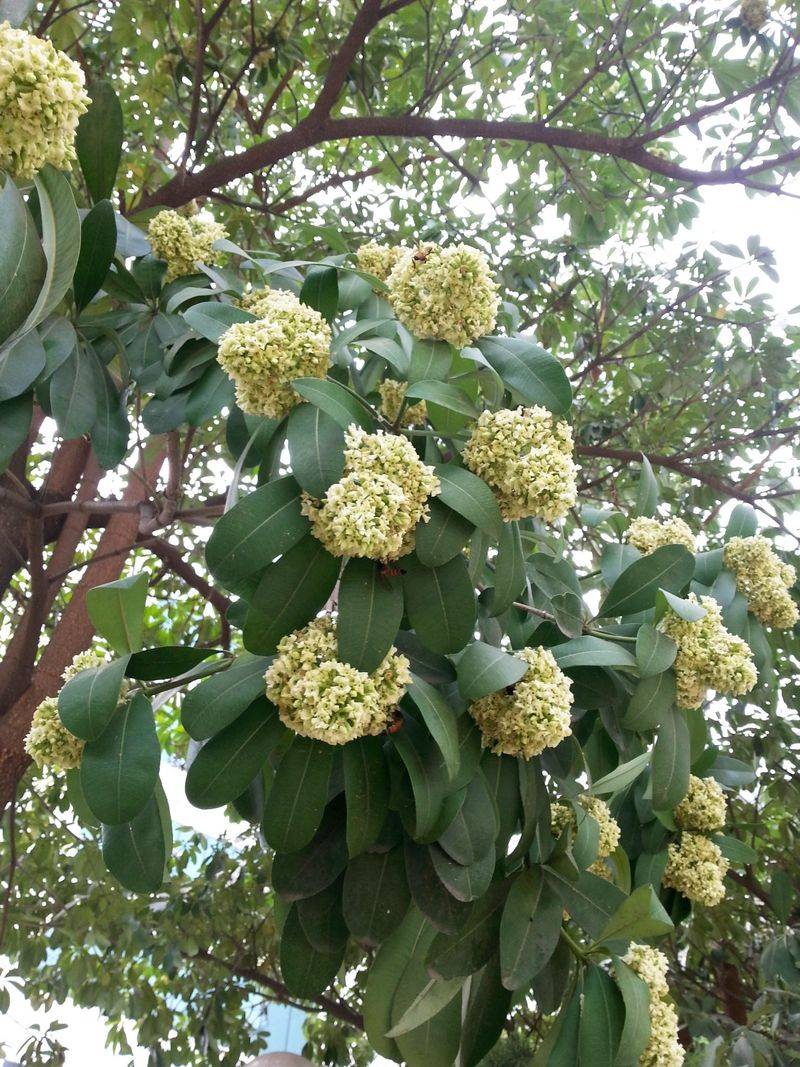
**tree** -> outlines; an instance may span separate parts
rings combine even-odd
[[[793,491],[781,453],[798,428],[793,339],[776,331],[756,271],[775,277],[768,249],[686,249],[660,272],[606,237],[669,234],[694,217],[699,185],[727,182],[786,195],[798,150],[783,124],[794,108],[794,29],[784,11],[755,28],[752,3],[734,20],[647,4],[598,22],[594,6],[485,9],[367,1],[354,10],[306,5],[157,9],[136,5],[33,12],[29,26],[75,52],[91,78],[72,183],[51,165],[21,177],[12,157],[4,187],[3,449],[3,576],[10,621],[0,689],[0,790],[10,815],[5,932],[28,982],[49,981],[46,948],[68,959],[60,992],[95,997],[104,968],[64,946],[82,913],[68,907],[72,879],[38,898],[32,923],[49,922],[26,955],[26,898],[66,852],[24,837],[40,802],[65,803],[56,783],[32,795],[18,844],[33,860],[17,873],[14,797],[28,761],[23,745],[34,709],[58,693],[73,657],[103,637],[108,661],[72,677],[59,698],[60,719],[85,746],[80,769],[68,771],[70,802],[88,824],[102,822],[106,864],[131,891],[162,891],[167,917],[140,948],[119,938],[120,923],[141,925],[150,904],[115,890],[103,937],[117,948],[122,988],[163,970],[203,999],[202,1023],[188,1012],[169,1048],[152,1022],[175,1010],[167,997],[122,1005],[107,980],[103,1003],[111,1021],[152,1013],[140,1039],[176,1063],[216,1042],[224,1063],[257,1048],[258,1033],[230,1027],[250,991],[322,1005],[327,1017],[360,1029],[377,1050],[416,1062],[482,1058],[512,1014],[552,1059],[587,1041],[635,1060],[670,1011],[640,956],[620,962],[628,943],[666,933],[690,950],[687,967],[672,966],[687,1042],[741,1043],[769,1062],[787,1042],[788,1014],[768,1033],[745,1017],[730,954],[746,955],[748,983],[765,982],[764,1009],[787,1013],[795,958],[775,923],[791,919],[791,869],[764,798],[790,812],[792,798],[771,780],[796,736],[777,704],[780,684],[797,685],[796,648],[784,630],[762,627],[763,605],[722,538],[742,537],[776,575],[780,562],[753,534],[784,529]],[[166,959],[175,908],[197,891],[185,867],[201,846],[189,840],[161,890],[169,844],[166,798],[157,783],[159,749],[190,764],[187,792],[201,807],[231,804],[263,832],[275,858],[265,910],[206,959],[196,930],[181,960]],[[717,841],[748,894],[698,915],[662,876],[690,772],[733,789],[759,780],[755,803],[734,802],[731,832]],[[717,724],[680,700],[692,627],[719,629],[713,603],[721,606],[738,680],[700,671],[703,683],[745,696],[752,648],[760,675],[751,695],[780,736],[756,763],[740,740],[760,722],[751,703],[734,705]],[[245,850],[217,852],[212,862],[242,877],[210,887],[220,915],[244,914],[264,850],[254,830]],[[540,485],[491,446],[505,418],[514,435],[530,434],[554,466]],[[488,225],[464,203],[442,222],[441,203],[482,188],[494,163],[515,170]],[[419,310],[416,275],[447,281],[453,262],[475,280],[462,305]],[[270,386],[248,376],[249,358],[270,348],[259,322],[284,323],[277,361],[295,353],[295,370]],[[716,968],[721,1019],[693,990],[709,928],[723,954]],[[383,250],[351,259],[377,214],[391,243],[412,249],[387,284]],[[542,741],[526,734],[544,683],[573,714]],[[277,643],[336,603],[337,632],[311,631],[321,664]],[[95,850],[69,845],[86,898],[109,893]],[[638,549],[625,540],[629,521],[672,514],[706,535],[703,546],[639,521]],[[552,203],[569,222],[569,235],[545,241],[521,223]],[[209,197],[229,231],[212,249],[207,215],[158,213]],[[496,262],[501,305],[479,254],[450,252],[463,237]],[[699,132],[709,165],[688,165],[686,130]],[[324,694],[346,682],[361,695],[344,710]],[[571,506],[571,439],[579,462],[580,509]],[[301,656],[304,701],[291,694],[292,655]],[[277,650],[287,669],[273,671],[269,703],[261,678]],[[752,949],[731,935],[743,918],[754,933]],[[377,469],[388,497],[363,496]],[[299,300],[254,293],[265,284],[299,294]],[[507,116],[510,92],[535,120]],[[404,658],[370,681],[393,646]],[[126,787],[113,789],[115,758]],[[601,1002],[612,1022],[596,1029]]]

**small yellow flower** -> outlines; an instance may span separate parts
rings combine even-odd
[[[607,804],[598,797],[583,795],[578,798],[578,802],[588,815],[598,823],[599,829],[598,851],[595,863],[590,869],[595,873],[600,873],[600,867],[608,869],[602,862],[615,851],[619,843],[621,831]],[[551,806],[551,827],[556,837],[568,826],[576,829],[576,813],[570,804],[556,803]]]
[[[695,538],[686,522],[680,518],[674,517],[664,520],[637,516],[631,523],[625,535],[628,542],[645,555],[650,554],[660,547],[673,544],[684,545],[690,552],[694,552],[696,548]]]
[[[69,681],[82,671],[96,668],[102,666],[107,662],[104,655],[90,650],[87,650],[76,655],[63,673],[62,677],[65,682]]]
[[[35,709],[30,730],[25,739],[25,751],[40,768],[49,765],[62,770],[74,769],[80,765],[84,746],[84,742],[73,735],[63,724],[59,716],[57,698],[47,698]]]
[[[632,943],[623,959],[648,987],[650,1031],[649,1041],[638,1062],[641,1067],[682,1067],[685,1055],[678,1038],[678,1018],[674,1007],[669,998],[669,989],[667,981],[668,963],[666,956],[658,950],[642,944]]]
[[[357,249],[356,254],[357,265],[360,270],[373,275],[384,282],[402,257],[407,253],[407,249],[401,246],[395,246],[383,245],[374,241],[370,241]]]
[[[676,824],[683,830],[706,832],[716,831],[724,827],[726,816],[726,803],[724,794],[719,784],[712,778],[700,778],[691,774],[688,791],[674,810],[673,814]]]
[[[668,860],[663,879],[664,886],[673,888],[692,901],[711,907],[720,903],[725,897],[724,879],[729,865],[718,846],[707,837],[697,833],[683,832],[679,844],[670,844],[668,850]]]
[[[219,261],[219,254],[212,248],[215,241],[227,237],[227,232],[222,224],[194,215],[188,217],[172,210],[162,210],[151,219],[148,226],[148,235],[154,256],[167,261],[166,282],[197,272],[198,263],[212,265]]]
[[[236,302],[237,306],[253,314],[256,318],[260,318],[269,313],[270,306],[269,297],[272,291],[269,285],[265,285],[245,292]]]
[[[381,398],[381,412],[388,422],[394,424],[398,418],[407,388],[407,383],[402,382],[391,379],[387,379],[379,384],[378,388]],[[414,404],[410,404],[405,408],[400,425],[405,426],[423,425],[426,419],[427,413],[425,401],[420,401]]]
[[[798,608],[789,592],[796,579],[795,568],[781,561],[766,538],[758,536],[744,538],[734,537],[726,545],[724,551],[724,565],[734,573],[737,585],[748,602],[748,608],[764,625],[778,629],[792,629],[798,621]]]

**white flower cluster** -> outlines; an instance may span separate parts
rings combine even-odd
[[[677,690],[677,703],[684,708],[700,707],[709,688],[723,694],[741,695],[750,691],[758,681],[751,650],[744,640],[728,631],[722,621],[721,610],[716,600],[704,595],[699,602],[706,612],[704,617],[695,622],[686,621],[669,609],[659,624],[659,628],[677,643],[677,654],[674,666]],[[698,603],[696,595],[690,592],[688,600],[693,603]]]
[[[219,342],[217,360],[235,383],[238,406],[246,413],[279,419],[300,402],[302,397],[290,386],[293,379],[301,377],[324,378],[330,359],[331,329],[319,312],[303,303],[291,292],[280,290],[256,290],[247,309],[260,317],[251,322],[235,323],[226,330]]]
[[[695,538],[686,522],[677,516],[664,520],[637,516],[631,523],[626,533],[627,541],[645,555],[650,554],[658,548],[668,545],[677,544],[685,546],[690,552],[694,552],[696,547]]]
[[[357,249],[356,255],[357,265],[360,270],[373,275],[384,283],[394,268],[406,253],[407,249],[401,246],[393,246],[383,245],[375,241],[371,241]]]
[[[409,553],[414,547],[414,530],[419,521],[428,521],[428,497],[440,493],[440,484],[431,467],[423,464],[410,442],[402,436],[381,433],[371,434],[352,424],[346,432],[345,464],[343,478],[328,488],[321,502],[304,494],[303,511],[311,521],[314,534],[332,554],[339,556],[356,556],[379,560],[390,560]]]
[[[399,320],[417,337],[441,339],[460,349],[494,330],[499,305],[498,290],[485,257],[481,252],[463,244],[443,248],[428,242],[405,252],[387,278],[389,301]]]
[[[525,675],[510,690],[492,693],[471,703],[468,710],[481,731],[483,745],[495,753],[519,756],[527,759],[540,754],[547,748],[554,747],[571,734],[571,720],[570,711],[572,704],[571,681],[560,669],[551,651],[542,647],[527,647],[515,653],[529,665]]]
[[[720,903],[725,897],[724,881],[729,865],[718,846],[708,838],[698,833],[682,832],[679,843],[668,846],[668,859],[663,880],[664,886],[673,888],[692,901],[711,907]]]
[[[198,263],[212,265],[218,261],[218,253],[212,248],[215,241],[227,237],[227,231],[222,225],[214,221],[204,219],[198,215],[186,216],[170,209],[161,211],[152,218],[148,225],[148,235],[154,256],[167,261],[166,282],[197,272]]]
[[[398,419],[407,389],[407,383],[390,379],[386,379],[377,386],[381,399],[381,413],[388,422],[394,424]],[[428,411],[424,400],[416,403],[407,405],[403,411],[402,418],[399,425],[404,426],[423,425],[426,419]]]
[[[265,313],[269,311],[269,304],[268,297],[272,290],[270,286],[266,284],[260,287],[249,289],[236,301],[236,305],[252,314],[257,318],[263,317]]]
[[[6,170],[17,179],[31,179],[46,163],[60,169],[68,169],[75,158],[74,142],[79,117],[88,110],[89,98],[84,88],[84,76],[80,67],[50,42],[2,22],[0,26],[0,170]]]
[[[667,981],[668,961],[664,954],[655,948],[633,942],[623,959],[648,987],[650,1032],[648,1043],[639,1060],[640,1067],[682,1067],[685,1055],[678,1039],[678,1018],[673,1004],[669,999],[669,989]]]
[[[673,814],[676,824],[684,830],[708,833],[719,830],[724,826],[726,818],[726,802],[722,787],[712,778],[700,778],[691,774],[687,793],[675,808]]]
[[[761,536],[743,538],[734,537],[724,546],[724,565],[734,573],[737,585],[747,600],[749,609],[764,625],[780,629],[791,629],[798,622],[798,608],[789,592],[796,579],[796,570],[790,565],[782,562],[767,539]]]
[[[571,428],[566,422],[557,419],[542,406],[482,412],[463,453],[465,465],[492,486],[505,520],[535,517],[551,522],[563,517],[577,501],[576,468],[573,458],[573,440]]]
[[[598,823],[599,829],[598,852],[595,860],[588,869],[592,873],[609,880],[611,872],[605,861],[617,848],[621,834],[619,825],[614,818],[608,805],[598,797],[583,795],[578,798],[578,802],[588,815]],[[556,837],[569,825],[575,830],[577,822],[575,811],[570,804],[556,803],[551,806],[551,827]]]
[[[25,739],[25,751],[40,768],[48,765],[63,770],[74,769],[80,765],[84,746],[84,742],[72,734],[63,724],[59,716],[57,698],[46,698],[35,710],[30,729]]]
[[[102,666],[107,662],[104,655],[91,650],[87,650],[74,656],[72,661],[66,668],[62,676],[63,680],[67,682],[83,671],[96,668]]]
[[[411,679],[408,660],[392,648],[377,669],[369,674],[337,660],[336,623],[330,616],[317,618],[305,627],[282,638],[278,645],[277,656],[265,675],[267,697],[277,706],[283,723],[298,734],[338,745],[362,736],[381,734],[390,722],[393,711]]]

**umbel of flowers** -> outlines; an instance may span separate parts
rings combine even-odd
[[[270,303],[268,299],[272,290],[268,284],[263,286],[251,289],[245,292],[236,302],[239,307],[249,312],[259,319],[269,313]]]
[[[552,653],[543,647],[527,647],[514,653],[527,663],[526,674],[508,691],[494,692],[471,703],[468,711],[479,726],[483,745],[496,754],[505,754],[529,759],[540,754],[547,748],[555,747],[571,733],[571,720],[570,711],[572,704],[571,681],[560,669]]]
[[[463,453],[464,463],[492,487],[505,520],[535,517],[551,522],[561,519],[577,501],[576,475],[578,470],[573,459],[573,438],[570,426],[540,406],[482,412]]]
[[[695,538],[687,523],[679,517],[671,517],[665,520],[645,517],[637,517],[631,523],[626,533],[626,540],[646,556],[661,547],[673,544],[683,545],[691,552],[695,552],[696,546]]]
[[[646,984],[649,996],[649,1011],[650,1033],[648,1043],[638,1061],[640,1067],[681,1067],[685,1057],[678,1038],[678,1017],[673,1004],[669,998],[669,989],[667,981],[668,963],[666,956],[658,950],[649,946],[632,942],[623,960]]]
[[[734,573],[737,586],[747,600],[749,609],[764,625],[780,629],[791,629],[798,622],[798,608],[789,592],[796,579],[795,568],[781,561],[766,538],[758,536],[744,538],[734,537],[726,545],[724,551],[724,565]]]
[[[57,696],[41,701],[34,713],[30,730],[25,741],[26,752],[39,767],[50,766],[62,770],[74,769],[80,765],[85,742],[74,736],[63,724],[59,716]],[[102,655],[91,651],[86,651],[76,655],[63,673],[63,679],[66,683],[83,671],[101,666],[106,661]]]
[[[60,169],[68,169],[75,158],[74,141],[79,118],[88,108],[89,98],[84,88],[84,76],[80,67],[48,41],[1,22],[0,27],[0,170],[8,171],[15,179],[31,179],[46,163]]]
[[[701,597],[699,603],[695,593],[690,593],[688,599],[693,604],[700,604],[705,611],[705,615],[697,621],[687,621],[669,609],[659,624],[662,631],[677,643],[677,653],[674,667],[676,680],[678,705],[686,709],[700,707],[709,688],[723,694],[741,695],[750,691],[757,682],[757,674],[750,648],[743,639],[730,633],[723,624],[721,609],[716,600],[708,596]]]
[[[724,826],[726,817],[726,803],[723,791],[719,784],[712,778],[700,778],[691,774],[687,793],[674,810],[673,815],[676,823],[682,830],[708,833],[720,830]]]
[[[691,901],[711,907],[720,903],[725,897],[724,881],[729,865],[718,845],[701,833],[683,832],[678,843],[671,843],[668,848],[668,859],[663,878],[663,885],[675,889]]]
[[[219,343],[217,360],[235,383],[238,406],[246,413],[279,419],[302,399],[289,383],[297,377],[324,377],[330,360],[331,329],[319,312],[303,303],[293,293],[282,290],[257,290],[243,299],[250,302],[247,309],[259,317],[254,321],[235,323],[226,330]]]
[[[343,478],[328,488],[323,500],[316,500],[305,494],[302,507],[312,524],[312,532],[332,554],[339,556],[355,556],[381,560],[397,559],[414,548],[414,529],[419,521],[428,521],[428,498],[440,492],[440,484],[431,467],[422,463],[410,442],[402,436],[382,433],[371,434],[352,424],[346,432],[345,464]]]
[[[411,679],[408,660],[393,648],[374,672],[367,673],[337,659],[336,623],[331,616],[316,619],[305,627],[286,636],[278,643],[277,656],[265,675],[267,697],[278,707],[280,716],[285,725],[299,734],[338,746],[359,737],[381,734],[390,722],[393,710]]]
[[[388,422],[395,424],[400,414],[408,384],[388,378],[379,384],[378,389],[381,399],[381,412]],[[424,424],[427,414],[426,401],[420,401],[414,404],[407,405],[403,411],[399,425],[404,427]]]
[[[620,826],[614,818],[608,805],[601,798],[584,795],[578,798],[578,802],[587,814],[597,822],[599,829],[597,857],[588,869],[592,873],[608,879],[611,872],[605,861],[617,848],[621,834]],[[560,803],[551,805],[551,826],[554,834],[558,837],[568,826],[575,830],[577,823],[576,812],[571,805]]]
[[[392,271],[408,250],[401,246],[394,246],[384,245],[374,241],[371,241],[359,248],[356,253],[357,266],[361,270],[372,275],[385,282]]]
[[[167,262],[166,282],[196,272],[199,263],[214,264],[219,258],[213,247],[214,242],[227,236],[224,226],[212,220],[207,220],[198,215],[187,216],[170,209],[159,212],[151,219],[148,226],[148,235],[154,255]]]

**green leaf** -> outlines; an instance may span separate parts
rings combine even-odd
[[[252,703],[265,692],[264,674],[270,662],[268,658],[253,656],[245,653],[236,658],[227,669],[200,683],[184,696],[181,709],[181,723],[188,734],[196,740],[202,741],[218,733],[238,718]]]
[[[391,850],[378,853],[364,852],[350,860],[344,879],[342,909],[345,921],[352,935],[358,940],[370,946],[376,946],[384,942],[400,923],[410,903],[410,895],[406,879],[402,847],[397,846]]]
[[[263,697],[256,700],[233,722],[211,738],[199,751],[190,766],[186,778],[186,797],[194,807],[204,809],[219,807],[236,799],[255,777],[285,732],[276,708]]]
[[[110,723],[100,736],[85,745],[81,765],[81,783],[86,801],[94,814],[104,825],[115,826],[130,821],[141,812],[151,797],[158,778],[160,751],[152,708],[148,699],[139,692],[112,717]]]
[[[473,636],[477,609],[475,595],[466,562],[462,556],[457,556],[441,567],[427,569],[412,555],[404,558],[405,575],[403,580],[407,615],[415,631],[424,644],[434,652],[453,653],[463,648]]]
[[[419,381],[408,385],[405,396],[409,401],[422,400],[436,404],[448,410],[476,419],[479,414],[478,410],[457,386],[439,381]]]
[[[436,929],[451,933],[457,931],[469,913],[471,905],[455,899],[447,890],[437,874],[431,856],[431,848],[417,844],[406,837],[405,844],[405,862],[408,882],[413,901]]]
[[[778,917],[783,922],[787,924],[791,913],[795,891],[791,877],[781,868],[776,868],[771,877],[769,894],[772,907]]]
[[[752,506],[741,501],[735,507],[732,512],[725,531],[725,540],[727,541],[734,537],[750,537],[755,535],[758,530],[757,514]]]
[[[491,616],[497,616],[509,609],[525,587],[526,581],[525,562],[519,526],[518,522],[507,522],[503,524],[495,566],[495,583],[492,595],[491,608]]]
[[[129,657],[125,656],[103,666],[82,671],[65,684],[58,696],[59,717],[70,732],[83,740],[92,740],[100,736],[107,726],[117,709],[123,679],[125,675]]]
[[[80,342],[52,376],[50,383],[50,401],[53,414],[61,434],[67,440],[77,438],[88,432],[93,426],[97,417],[97,378],[91,352]]]
[[[615,1060],[614,1067],[638,1067],[641,1055],[647,1046],[650,1036],[650,1020],[649,1015],[650,995],[646,983],[621,959],[614,957],[614,974],[623,999],[625,1010],[625,1019]]]
[[[367,407],[346,389],[335,381],[310,377],[293,379],[292,385],[302,397],[326,413],[345,430],[354,423],[369,431],[374,430],[374,420]]]
[[[622,725],[627,729],[639,732],[657,728],[674,707],[676,691],[674,674],[671,670],[660,674],[642,679],[631,696],[628,706],[621,719]]]
[[[734,867],[743,868],[757,863],[759,858],[758,852],[739,838],[723,835],[714,835],[712,839],[719,847],[723,855]]]
[[[437,1014],[461,991],[464,979],[460,978],[445,980],[431,979],[402,1014],[399,1020],[385,1036],[389,1037],[397,1037],[417,1028]]]
[[[446,979],[472,974],[487,963],[496,948],[502,913],[511,884],[510,880],[494,884],[475,907],[460,931],[452,935],[441,933],[435,937],[430,947],[427,958],[429,974]]]
[[[423,915],[412,904],[406,913],[401,923],[379,949],[368,972],[363,1003],[363,1013],[365,1030],[371,1046],[380,1055],[399,1060],[400,1054],[395,1042],[385,1036],[392,1025],[392,1006],[398,986],[406,967],[431,929]]]
[[[598,617],[610,617],[634,614],[652,608],[658,590],[662,588],[678,593],[689,583],[694,572],[694,558],[683,545],[667,545],[635,561],[625,569],[612,585],[598,612]]]
[[[655,611],[655,618],[657,622],[670,610],[687,621],[692,622],[698,621],[705,616],[706,611],[701,605],[675,595],[663,589],[659,589],[656,594]]]
[[[280,963],[283,980],[289,993],[293,996],[312,1000],[318,998],[335,978],[343,962],[344,945],[336,953],[322,953],[315,949],[304,932],[300,921],[298,906],[294,904],[286,917],[280,940]]]
[[[519,874],[514,881],[503,911],[500,929],[500,959],[502,983],[507,990],[525,989],[532,979],[548,963],[559,941],[563,906],[560,895],[545,878],[540,867],[534,867]]]
[[[579,1063],[601,1067],[612,1067],[622,1031],[624,1020],[624,1006],[620,992],[608,974],[597,966],[588,966],[584,976],[579,1036]]]
[[[206,548],[206,561],[211,572],[222,584],[235,583],[261,569],[294,546],[309,530],[309,523],[301,511],[301,490],[293,478],[284,477],[268,483],[242,499],[217,521]]]
[[[440,566],[459,554],[473,533],[474,527],[469,521],[434,497],[429,500],[429,517],[427,522],[421,520],[415,529],[415,552],[420,561],[426,566],[431,567]]]
[[[527,669],[527,665],[521,658],[508,654],[501,649],[480,641],[473,641],[464,651],[457,662],[457,671],[459,691],[464,699],[472,701],[509,686],[513,685],[523,677]]]
[[[111,197],[120,161],[123,137],[123,117],[121,105],[112,84],[104,80],[96,80],[89,86],[91,101],[88,111],[82,115],[78,125],[75,146],[82,171],[94,203]]]
[[[2,426],[2,441],[0,445],[0,474],[5,470],[15,452],[27,439],[31,424],[33,409],[33,398],[31,392],[5,401],[0,402],[0,426]]]
[[[287,438],[293,475],[300,486],[314,498],[322,498],[328,488],[342,477],[344,466],[344,432],[338,423],[318,407],[311,404],[300,404],[292,409],[288,419]]]
[[[655,514],[659,499],[659,486],[649,461],[643,452],[642,457],[642,465],[637,492],[637,496],[635,513],[639,516],[651,517]]]
[[[652,754],[651,782],[653,807],[659,811],[671,811],[685,795],[689,786],[690,768],[690,737],[685,712],[674,707],[664,716]]]
[[[13,400],[27,391],[46,367],[46,352],[36,331],[30,330],[14,343],[7,346],[0,352],[0,400],[4,401]]]
[[[291,901],[312,897],[332,885],[344,871],[348,861],[344,827],[341,817],[341,805],[335,802],[327,807],[320,827],[310,843],[300,850],[288,853],[282,852],[275,855],[272,867],[272,887],[283,899]]]
[[[144,609],[146,601],[148,580],[145,572],[89,589],[86,598],[87,611],[94,627],[109,643],[117,654],[139,651],[142,643]]]
[[[439,691],[418,676],[412,674],[412,680],[408,687],[407,692],[417,707],[423,720],[440,751],[451,782],[458,772],[460,761],[460,747],[456,715],[449,703]]]
[[[329,598],[339,575],[340,561],[329,554],[316,538],[309,534],[287,551],[276,563],[266,568],[251,599],[243,631],[244,646],[252,653],[266,655],[275,651],[278,642],[282,637],[312,620]]]
[[[400,1062],[428,1067],[452,1067],[457,1058],[460,1032],[460,1000],[454,997],[438,1013],[415,1029],[401,1035],[397,1039]],[[426,929],[417,950],[405,968],[394,997],[391,1014],[391,1024],[396,1026],[404,1013],[429,982],[430,977],[425,966],[425,954],[434,935],[432,930]]]
[[[301,849],[311,841],[321,822],[327,799],[328,785],[332,771],[334,750],[332,746],[297,735],[279,762],[267,800],[262,828],[267,842],[275,851],[290,852]]]
[[[464,866],[455,862],[442,850],[436,846],[430,846],[429,853],[436,873],[449,892],[457,901],[465,903],[478,900],[483,896],[492,880],[496,864],[495,848],[491,848],[472,865]]]
[[[636,669],[636,661],[634,656],[618,643],[588,635],[585,635],[552,647],[551,651],[562,670],[578,667],[601,666],[632,670]]]
[[[582,994],[582,988],[580,984],[573,993],[565,1007],[561,1006],[560,1013],[546,1034],[544,1040],[538,1048],[530,1067],[576,1067],[580,1062],[578,1045]],[[554,1006],[559,1009],[560,1004]]]
[[[485,855],[494,844],[499,828],[499,822],[494,800],[484,776],[479,770],[466,789],[466,796],[454,818],[438,839],[439,846],[456,862],[466,866],[472,865]]]
[[[350,856],[357,856],[376,841],[386,820],[389,803],[389,775],[383,751],[383,742],[377,737],[367,736],[346,744],[343,750],[343,760],[347,816],[346,823],[347,850]]]
[[[506,1023],[511,1003],[511,994],[501,985],[499,956],[495,953],[483,970],[471,983],[469,1000],[462,1027],[460,1063],[465,1067],[476,1067],[494,1047]]]
[[[607,944],[614,941],[640,941],[670,933],[674,928],[672,920],[664,909],[650,883],[639,887],[623,902],[605,926],[596,940],[598,944]]]
[[[211,362],[199,379],[192,384],[186,406],[186,418],[190,426],[195,427],[201,426],[219,414],[223,409],[232,407],[235,400],[235,385],[219,365]]]
[[[238,323],[255,321],[255,317],[243,309],[213,300],[195,304],[183,312],[182,316],[188,326],[203,337],[214,342],[218,342],[231,325]]]
[[[371,560],[357,558],[348,560],[343,572],[339,590],[337,631],[338,659],[370,674],[379,667],[391,649],[403,615],[403,592],[399,580],[385,573],[381,565]]]
[[[126,889],[139,893],[153,893],[162,886],[172,847],[172,836],[168,802],[161,785],[157,781],[155,791],[139,814],[133,819],[118,826],[103,826],[102,851],[104,861],[108,869]]]
[[[69,181],[64,173],[56,170],[48,164],[33,179],[38,194],[42,236],[42,245],[47,262],[46,276],[35,305],[22,328],[26,330],[38,325],[57,307],[71,286],[79,256],[81,235],[80,220]]]
[[[587,791],[590,795],[599,795],[615,793],[623,789],[637,779],[651,760],[651,753],[647,751],[622,764],[595,782]]]
[[[607,586],[611,586],[627,568],[635,561],[642,558],[641,553],[630,544],[608,543],[603,549],[601,557],[601,571],[603,580]]]
[[[445,795],[449,783],[440,750],[428,733],[411,718],[406,716],[399,730],[391,735],[392,741],[406,767],[412,790],[414,803],[412,833],[415,840],[425,843],[434,836]]]
[[[335,267],[322,265],[309,268],[302,286],[299,297],[300,301],[319,312],[329,323],[333,321],[337,311],[339,297],[338,286],[338,272]]]
[[[527,402],[540,405],[558,416],[569,412],[572,401],[572,390],[565,372],[558,360],[531,340],[520,337],[484,337],[475,344],[507,385]]]
[[[47,262],[41,246],[33,219],[22,197],[13,181],[7,177],[0,195],[0,231],[4,235],[0,245],[0,342],[10,338],[26,321],[36,303],[38,294],[44,283],[47,270]]]
[[[73,281],[73,287],[76,304],[79,310],[87,305],[101,288],[115,254],[117,238],[117,234],[114,210],[110,200],[100,200],[85,216],[81,225],[81,235],[80,252]]]
[[[636,638],[636,657],[639,668],[640,678],[645,679],[655,676],[669,669],[675,661],[677,646],[674,640],[655,628],[649,623],[641,625]]]
[[[559,871],[551,867],[546,867],[546,875],[555,891],[561,895],[564,907],[569,913],[572,919],[594,939],[598,938],[621,904],[627,899],[625,895],[617,886],[587,871],[581,871],[576,881],[572,881]]]
[[[176,678],[191,670],[210,657],[220,654],[221,650],[213,648],[169,645],[163,645],[130,655],[125,673],[126,677],[144,681],[153,681]]]
[[[440,500],[485,533],[495,542],[499,541],[502,533],[503,520],[492,490],[478,477],[464,468],[456,467],[451,464],[439,464],[434,469],[441,486]]]
[[[99,465],[105,470],[111,470],[122,462],[127,450],[130,427],[125,410],[124,403],[106,367],[87,343],[86,348],[94,364],[97,414],[90,431],[92,448]]]
[[[341,880],[337,880],[317,894],[298,901],[298,914],[303,931],[315,950],[325,954],[333,954],[344,950],[349,934],[341,912]]]
[[[446,342],[429,339],[420,340],[413,338],[408,378],[409,383],[434,380],[443,381],[448,377],[455,350]]]

